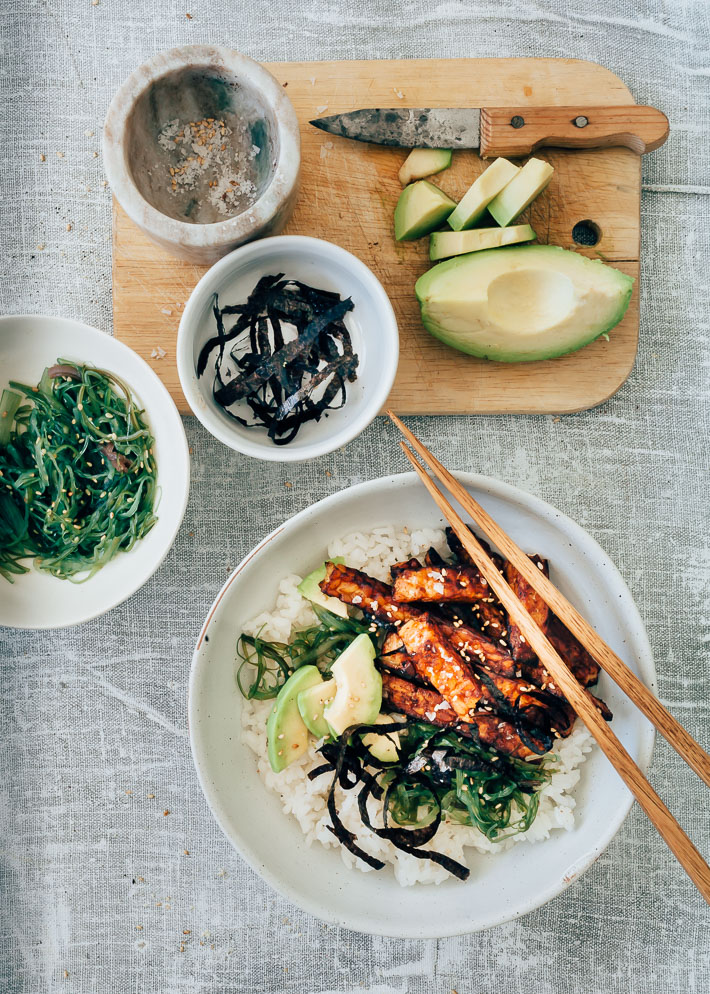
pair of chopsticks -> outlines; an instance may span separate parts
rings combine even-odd
[[[586,726],[708,904],[710,900],[710,868],[599,712],[587,692],[576,679],[517,597],[468,527],[407,445],[401,441],[402,449],[480,572],[566,698]],[[388,411],[389,416],[430,469],[489,539],[542,598],[558,618],[577,638],[669,743],[706,784],[710,787],[710,757],[601,638],[572,605],[455,478],[392,412]]]

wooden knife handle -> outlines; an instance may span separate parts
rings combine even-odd
[[[635,105],[623,105],[611,107],[548,107],[490,108],[481,110],[480,154],[483,158],[527,155],[544,146],[580,149],[624,146],[641,155],[660,147],[668,138],[669,122],[662,112],[652,107]]]

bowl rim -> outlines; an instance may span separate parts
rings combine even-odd
[[[102,145],[104,165],[112,192],[130,219],[157,240],[181,243],[191,249],[202,249],[231,242],[242,237],[253,235],[255,228],[268,224],[278,212],[284,198],[297,188],[300,165],[299,123],[292,102],[274,76],[261,63],[227,46],[197,44],[174,47],[157,53],[134,69],[115,92],[108,109],[103,128]],[[273,113],[278,139],[278,156],[270,181],[256,201],[245,211],[220,221],[197,224],[179,220],[159,211],[141,193],[131,175],[126,159],[125,137],[127,124],[138,100],[155,82],[176,70],[199,67],[228,70],[238,77],[246,69],[257,81],[257,86],[250,80],[251,88],[257,88]],[[257,207],[263,215],[258,226],[249,221]]]
[[[36,624],[31,627],[15,625],[10,622],[3,622],[8,628],[35,631],[65,629],[89,622],[104,615],[126,601],[147,583],[160,567],[173,547],[184,518],[190,493],[190,460],[188,443],[181,417],[166,386],[143,357],[113,335],[73,318],[55,315],[23,313],[0,315],[0,339],[3,334],[3,326],[15,321],[31,324],[40,321],[60,322],[78,328],[94,337],[99,336],[103,343],[106,339],[111,343],[108,347],[126,355],[147,373],[152,383],[164,400],[169,402],[170,416],[174,415],[173,426],[179,427],[171,443],[171,458],[180,459],[185,478],[184,490],[176,514],[174,526],[165,541],[164,547],[147,572],[136,582],[131,582],[124,591],[108,605],[87,613],[79,620],[70,621],[63,624]],[[150,419],[150,400],[141,395],[142,407]]]
[[[229,589],[249,563],[272,541],[287,529],[292,529],[311,517],[315,518],[338,503],[346,494],[359,496],[399,481],[404,487],[419,480],[414,471],[381,477],[345,488],[306,507],[274,529],[245,556],[229,576],[214,599],[198,636],[192,658],[188,686],[188,731],[193,762],[198,780],[209,809],[228,841],[247,864],[278,893],[317,919],[359,932],[406,939],[436,939],[478,932],[515,920],[541,907],[562,893],[602,855],[622,826],[634,803],[633,795],[627,790],[624,802],[615,810],[598,842],[547,887],[509,913],[493,916],[472,927],[468,922],[444,929],[433,926],[392,929],[367,927],[365,922],[348,920],[336,914],[329,914],[322,902],[304,896],[273,873],[248,844],[234,838],[227,827],[228,821],[220,802],[219,791],[210,785],[209,766],[199,753],[197,704],[198,682],[206,659],[201,650],[212,619]],[[657,675],[649,639],[639,611],[627,585],[615,564],[599,544],[581,525],[548,502],[515,486],[485,475],[454,470],[453,474],[467,489],[474,488],[492,496],[524,503],[532,513],[565,529],[576,547],[601,556],[608,573],[625,596],[627,617],[635,633],[642,679],[653,692],[657,693]],[[649,768],[655,741],[655,727],[645,722],[641,727],[641,742],[637,764],[644,774]]]
[[[179,380],[187,402],[192,412],[209,432],[222,443],[243,454],[266,461],[281,462],[300,462],[319,457],[347,444],[360,434],[382,409],[390,393],[397,372],[399,355],[399,334],[396,316],[388,295],[378,277],[361,259],[335,243],[311,236],[299,235],[276,235],[242,245],[219,260],[202,276],[190,295],[181,315],[177,336],[176,357]],[[196,312],[202,309],[205,298],[214,292],[214,287],[251,260],[284,249],[292,254],[315,248],[324,256],[338,260],[367,286],[371,292],[377,309],[383,315],[379,330],[382,348],[380,368],[384,373],[377,388],[364,402],[361,414],[335,436],[327,436],[299,448],[260,443],[240,436],[221,420],[203,398],[196,383],[193,355],[193,344],[197,328]]]

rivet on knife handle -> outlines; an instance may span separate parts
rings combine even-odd
[[[669,124],[664,114],[655,108],[635,105],[622,105],[615,107],[547,107],[489,108],[481,110],[480,133],[480,155],[485,158],[501,156],[525,156],[544,146],[578,149],[624,146],[641,155],[660,147],[668,138]]]

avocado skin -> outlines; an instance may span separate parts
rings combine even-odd
[[[456,350],[479,358],[506,363],[529,362],[557,358],[582,349],[613,329],[622,319],[628,307],[633,289],[633,279],[615,269],[627,284],[617,309],[605,325],[593,328],[593,332],[571,344],[567,341],[563,345],[528,352],[491,347],[485,348],[472,341],[466,342],[461,336],[455,336],[428,315],[426,309],[427,303],[426,296],[432,282],[444,267],[458,267],[474,254],[481,260],[493,253],[516,253],[542,250],[548,253],[566,253],[570,251],[558,246],[531,245],[502,247],[455,257],[439,263],[421,276],[415,284],[415,293],[420,304],[422,324],[431,335]],[[593,264],[605,265],[599,261],[587,260]]]

